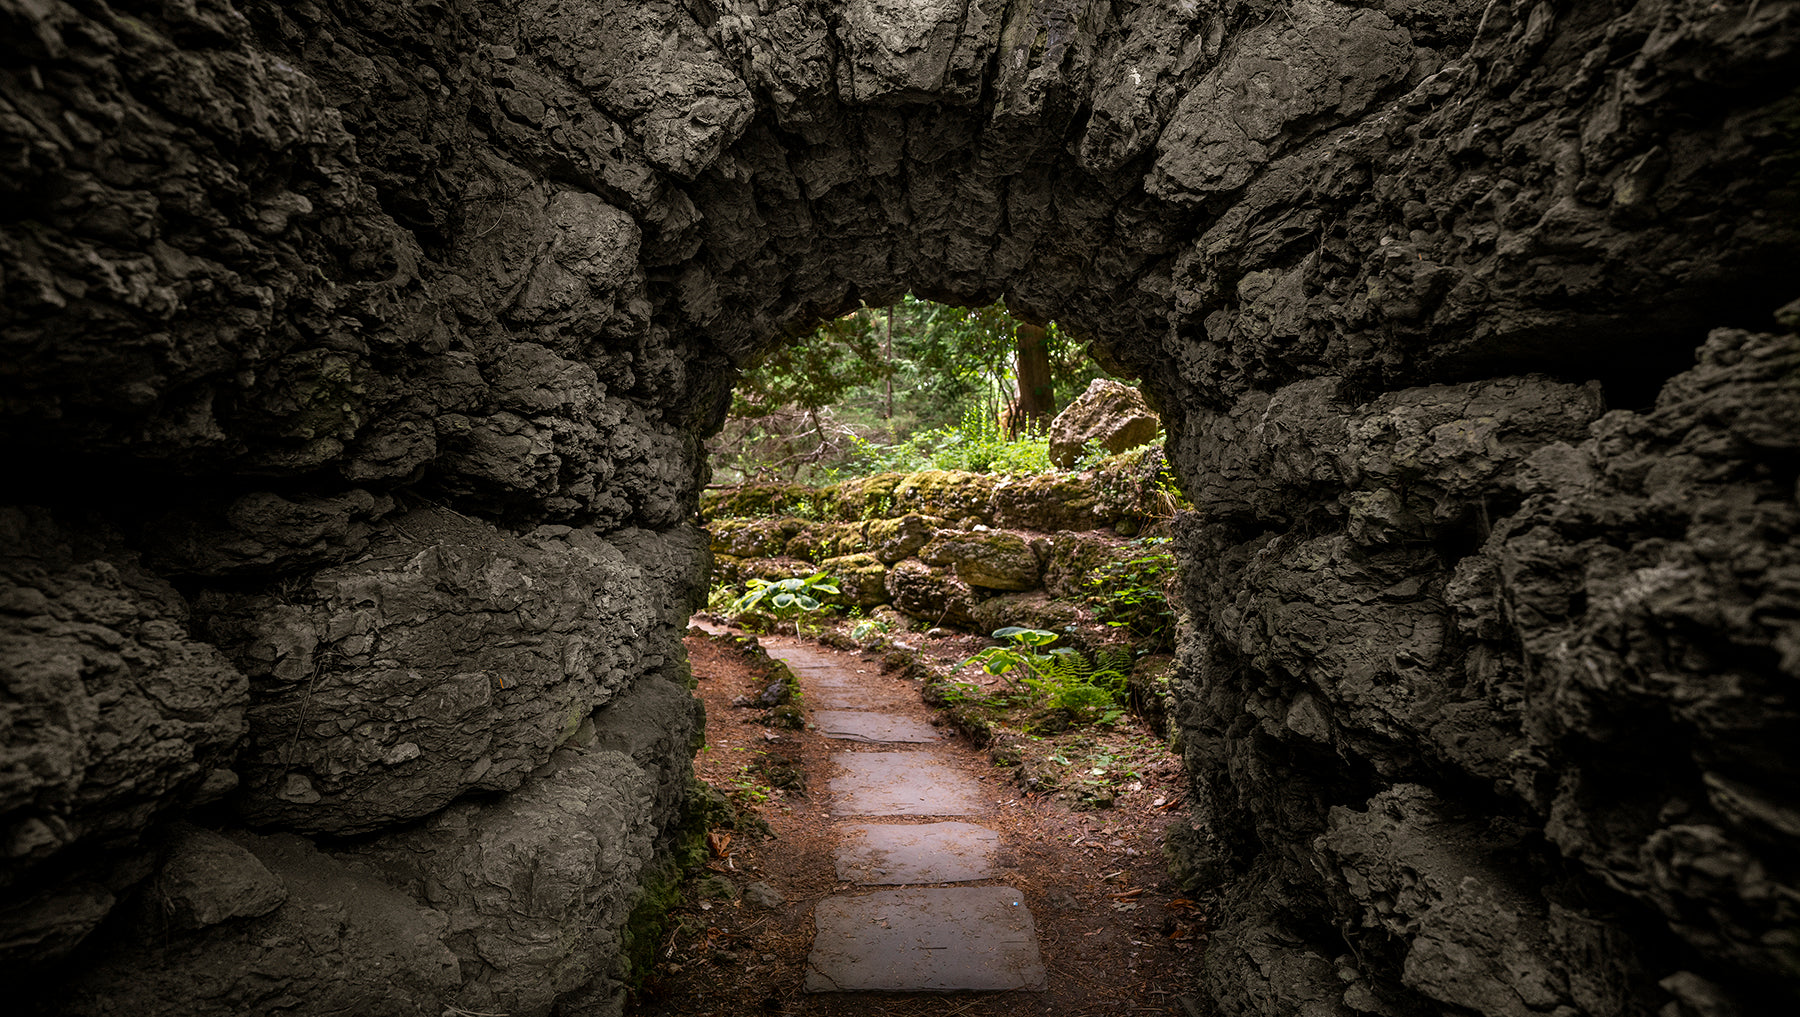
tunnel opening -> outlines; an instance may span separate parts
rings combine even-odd
[[[1792,853],[1790,768],[1777,751],[1792,628],[1782,607],[1793,533],[1791,339],[1768,325],[1800,243],[1791,208],[1795,21],[1785,4],[1570,12],[1566,4],[672,2],[88,5],[0,0],[11,33],[0,79],[0,185],[4,458],[17,485],[4,512],[5,759],[24,759],[2,817],[15,850],[0,877],[5,972],[67,971],[34,1005],[47,1014],[257,1012],[272,984],[304,1008],[531,1014],[623,1008],[619,964],[639,900],[665,900],[697,725],[681,635],[705,593],[710,538],[691,525],[704,482],[703,436],[724,418],[736,372],[804,321],[899,293],[991,298],[1090,335],[1164,414],[1167,463],[1196,509],[1173,533],[1184,576],[1169,589],[1159,532],[1111,533],[1121,578],[1193,623],[1168,671],[1126,675],[1128,697],[1162,696],[1184,746],[1187,866],[1227,877],[1218,897],[1165,909],[1196,1003],[1222,1012],[1721,1012],[1794,991],[1785,892],[1754,881]],[[904,571],[920,617],[990,622],[1036,595],[1003,587],[1034,567],[1077,590],[1108,568],[1057,525],[1042,541],[968,540]],[[1638,754],[1691,756],[1703,789],[1652,780],[1613,806],[1576,793],[1622,777],[1555,735],[1564,722],[1612,730]],[[1084,494],[907,487],[911,514],[1006,531],[979,514],[1071,511]],[[1073,786],[1108,783],[1132,758],[1084,734],[1107,714],[1091,692],[1059,706],[1092,744],[1015,762]],[[1539,897],[1492,877],[1461,821],[1519,827],[1520,867],[1564,874],[1547,930]],[[868,514],[900,489],[838,494],[858,517],[741,527],[733,538],[825,552],[825,523],[892,524],[897,548],[927,534]],[[1062,831],[1083,865],[1113,848],[1100,809]],[[1006,678],[935,691],[973,727]],[[187,894],[222,859],[255,905]],[[1330,795],[1250,793],[1277,762]],[[1687,405],[1653,409],[1653,388],[1686,371]],[[1138,920],[1099,871],[1092,904]],[[1655,683],[1613,681],[1657,646]],[[1621,415],[1595,434],[1594,379]],[[1047,892],[1055,932],[1086,935]],[[705,957],[711,975],[761,959]],[[1387,938],[1361,955],[1346,928]],[[1646,709],[1679,722],[1633,730]]]

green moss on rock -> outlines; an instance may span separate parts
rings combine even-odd
[[[774,484],[759,484],[728,488],[711,489],[703,492],[700,499],[700,512],[703,521],[728,518],[763,518],[781,515],[814,515],[822,507],[828,508],[833,500],[831,489],[816,489],[798,485]],[[804,506],[815,511],[800,512]]]
[[[906,477],[893,488],[894,502],[897,510],[960,520],[971,518],[979,522],[991,522],[990,505],[997,477],[958,471],[923,471]]]
[[[895,472],[875,475],[870,477],[847,480],[836,486],[834,502],[837,517],[844,520],[866,520],[884,518],[897,514],[895,493],[896,487],[908,478],[909,474]]]
[[[860,553],[827,559],[819,563],[820,570],[838,578],[841,594],[828,600],[846,605],[867,608],[885,603],[890,599],[886,587],[887,567],[871,554]]]
[[[1113,525],[1117,514],[1103,510],[1091,476],[1084,474],[1049,473],[1002,478],[995,486],[991,499],[991,515],[996,525],[1045,531],[1086,530]]]
[[[916,554],[933,538],[942,526],[941,519],[912,513],[893,518],[874,520],[866,524],[864,550],[890,565]]]
[[[783,554],[790,540],[809,526],[806,521],[794,518],[764,519],[731,518],[714,520],[706,527],[711,535],[711,548],[715,554],[728,554],[746,558],[771,557]]]
[[[851,522],[825,522],[806,525],[787,542],[784,553],[789,557],[818,562],[831,558],[859,552],[864,546],[863,524]]]
[[[1004,593],[980,602],[971,612],[979,625],[979,632],[988,633],[1003,627],[1016,626],[1061,632],[1065,627],[1091,621],[1091,614],[1078,604],[1053,598],[1040,591]]]
[[[990,589],[1022,591],[1038,587],[1042,573],[1042,567],[1030,544],[1017,534],[1001,531],[952,531],[939,534],[919,552],[920,560],[930,565],[953,566],[961,579],[972,585]]]

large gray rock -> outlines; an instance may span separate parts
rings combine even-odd
[[[1095,443],[1114,454],[1153,440],[1161,426],[1160,419],[1136,390],[1109,379],[1100,378],[1093,381],[1085,392],[1059,414],[1051,423],[1049,434],[1049,454],[1052,462],[1064,467],[1072,466],[1085,453],[1090,442]]]
[[[4,867],[0,867],[0,908],[13,909],[0,960],[9,963],[44,960],[67,952],[98,923],[133,877],[136,865],[107,862],[106,846],[128,849],[158,818],[215,798],[232,783],[233,750],[245,731],[246,679],[218,649],[191,635],[186,604],[175,588],[141,568],[115,531],[63,520],[49,510],[0,508],[0,668],[6,678],[0,702],[0,843],[6,844]],[[57,878],[70,881],[66,891],[54,887]]]
[[[303,587],[249,598],[211,593],[202,598],[208,627],[252,678],[251,740],[243,757],[239,810],[254,823],[310,832],[362,833],[429,815],[467,791],[510,791],[574,733],[584,717],[622,691],[641,672],[658,664],[645,658],[687,613],[663,602],[693,588],[693,576],[653,582],[618,549],[589,533],[554,526],[515,538],[438,511],[415,511],[393,521],[368,561],[322,571]],[[654,554],[665,566],[697,561],[699,536],[688,554]]]
[[[354,1012],[394,1014],[398,1017],[437,1017],[464,977],[457,956],[443,943],[449,923],[442,912],[421,904],[369,872],[323,853],[298,836],[237,834],[233,840],[288,891],[285,904],[265,915],[215,923],[191,935],[171,934],[154,921],[76,973],[68,986],[38,995],[36,1011],[87,1015],[142,1014],[188,1014],[221,1017],[281,1009],[308,1015]]]
[[[381,839],[354,853],[443,912],[448,923],[440,938],[458,956],[462,978],[455,995],[457,1005],[468,1009],[543,1017],[577,999],[601,1012],[617,1012],[621,999],[622,928],[676,821],[692,771],[688,761],[695,747],[696,713],[684,686],[653,677],[592,720],[521,789],[494,802],[452,805],[420,828]]]

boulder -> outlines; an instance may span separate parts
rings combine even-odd
[[[845,520],[868,520],[881,519],[896,514],[895,488],[911,474],[890,472],[867,477],[847,480],[837,485],[833,499],[838,517]]]
[[[84,964],[69,985],[28,1011],[100,1017],[129,1013],[152,1017],[225,1017],[282,1011],[299,1014],[378,1013],[403,1017],[440,1017],[465,973],[456,955],[443,942],[449,923],[443,912],[421,904],[369,871],[325,854],[299,836],[238,833],[231,840],[287,891],[286,902],[263,916],[212,924],[189,935],[171,934],[151,923]]]
[[[885,603],[891,598],[886,588],[887,569],[881,561],[872,555],[864,553],[831,558],[819,563],[819,570],[837,578],[841,594],[831,600],[865,608]]]
[[[864,546],[863,524],[856,522],[808,523],[790,539],[783,552],[788,556],[814,562],[860,552]]]
[[[934,568],[917,559],[908,559],[897,564],[889,571],[886,582],[888,591],[896,608],[906,614],[931,624],[971,628],[977,624],[972,613],[978,602],[976,594],[969,584],[942,568]]]
[[[236,918],[254,918],[271,912],[288,898],[286,886],[254,854],[221,834],[185,824],[176,830],[166,851],[164,861],[152,887],[152,897],[172,926],[190,931]]]
[[[707,523],[707,530],[711,535],[711,549],[716,554],[727,554],[743,558],[772,557],[783,554],[789,542],[809,525],[805,521],[794,518],[716,518]]]
[[[865,532],[866,549],[885,563],[891,565],[915,554],[929,542],[941,526],[941,519],[909,512],[896,518],[881,518],[870,521]]]
[[[1027,590],[1037,586],[1042,574],[1042,566],[1030,543],[1016,534],[1004,531],[943,531],[919,551],[919,559],[929,565],[954,567],[958,577],[971,585],[996,590]]]
[[[971,612],[977,624],[978,631],[985,634],[1007,626],[1016,626],[1061,632],[1066,626],[1074,625],[1089,617],[1089,613],[1077,604],[1052,598],[1041,591],[1003,593],[982,601]]]
[[[1031,529],[1048,532],[1068,530],[1082,531],[1111,525],[1115,518],[1102,507],[1092,476],[1063,473],[1043,473],[1002,478],[995,486],[991,501],[990,514],[996,526]]]
[[[1087,390],[1056,417],[1051,424],[1049,454],[1051,461],[1062,467],[1073,466],[1085,452],[1086,443],[1096,442],[1114,454],[1153,441],[1161,425],[1161,419],[1148,405],[1138,391],[1115,381],[1102,378],[1093,381]]]
[[[909,475],[893,487],[894,511],[915,512],[954,520],[991,523],[990,504],[997,477],[961,471],[928,470]]]
[[[670,606],[641,568],[612,545],[585,531],[553,526],[516,538],[436,510],[419,510],[392,522],[368,560],[323,571],[306,584],[253,595],[210,593],[201,598],[207,629],[251,678],[254,690],[238,807],[254,823],[337,835],[367,832],[429,815],[465,792],[514,789],[573,732],[580,719],[622,691],[640,671],[662,663],[652,635],[669,629]],[[698,540],[690,551],[658,556],[684,559],[698,553]]]

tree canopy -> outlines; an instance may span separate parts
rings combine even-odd
[[[935,441],[998,441],[1008,406],[1012,422],[1041,432],[1054,412],[1101,373],[1082,343],[1050,321],[1041,326],[1016,319],[1001,302],[968,309],[907,296],[890,307],[862,307],[773,352],[739,381],[726,431],[715,442],[714,462],[727,476],[795,479],[856,469],[856,460],[872,461],[871,449],[911,445],[922,452]]]

